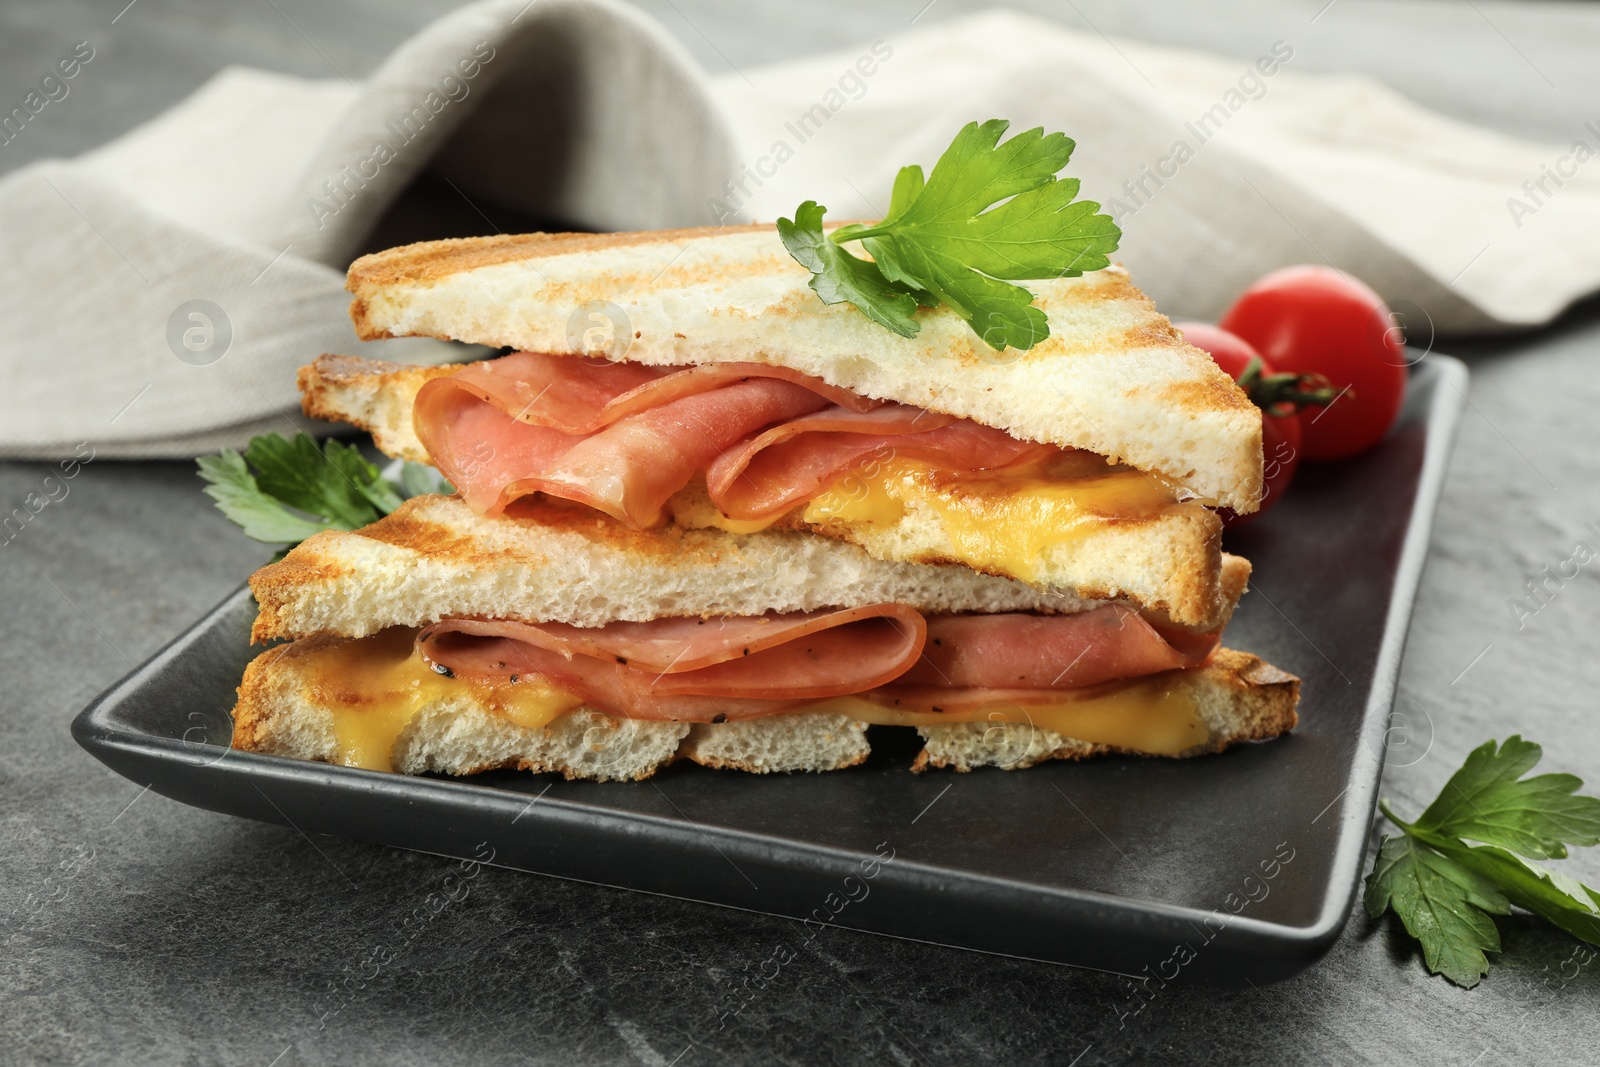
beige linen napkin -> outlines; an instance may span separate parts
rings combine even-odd
[[[895,171],[906,162],[932,163],[961,122],[1004,116],[1016,132],[1034,125],[1067,132],[1079,144],[1067,172],[1082,179],[1084,195],[1108,205],[1125,232],[1117,257],[1170,317],[1216,319],[1243,287],[1270,268],[1327,261],[1370,282],[1423,332],[1459,333],[1541,324],[1600,285],[1600,117],[1566,146],[1525,142],[1443,118],[1366,78],[1297,72],[1293,41],[1272,42],[1253,60],[1224,59],[1068,30],[1030,15],[993,11],[834,53],[720,78],[714,87],[744,136],[735,176],[754,176],[722,191],[721,202],[767,219],[788,214],[807,197],[827,205],[830,218],[881,217]]]
[[[79,159],[32,164],[0,178],[0,430],[0,456],[54,458],[88,441],[100,456],[191,456],[301,424],[294,370],[326,350],[426,363],[461,357],[460,347],[427,340],[358,343],[348,318],[344,268],[405,187],[424,171],[452,184],[482,233],[495,231],[477,212],[487,206],[597,229],[657,228],[702,222],[706,194],[729,171],[732,140],[701,74],[674,39],[631,7],[609,0],[492,0],[454,12],[405,43],[361,86],[228,69],[164,116]]]
[[[930,166],[961,122],[998,116],[1066,131],[1080,143],[1069,170],[1123,222],[1122,261],[1173,317],[1215,317],[1248,281],[1279,264],[1329,261],[1369,281],[1403,312],[1415,333],[1481,330],[1543,323],[1600,282],[1600,127],[1567,146],[1526,143],[1441,118],[1366,80],[1298,73],[1290,40],[1250,61],[1227,60],[1076,33],[1004,10],[927,27],[852,49],[708,81],[671,38],[633,9],[605,0],[493,0],[457,11],[418,34],[360,86],[231,68],[166,115],[83,157],[23,167],[0,182],[0,456],[56,456],[91,441],[101,456],[190,456],[300,423],[293,369],[325,350],[425,362],[460,357],[460,348],[422,339],[360,344],[349,326],[342,274],[350,259],[413,207],[399,195],[422,175],[466,209],[467,229],[488,233],[506,212],[594,229],[654,228],[774,218],[815,197],[837,218],[880,215],[894,171],[908,161]]]

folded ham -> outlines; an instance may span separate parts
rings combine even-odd
[[[711,712],[735,719],[769,714],[801,702],[871,689],[904,673],[922,651],[926,628],[920,613],[905,606],[887,604],[846,610],[704,620],[672,618],[587,629],[556,623],[535,624],[480,620],[446,620],[420,632],[416,647],[429,663],[454,675],[492,677],[535,675],[582,697],[592,706],[616,714],[639,718],[684,719]]]
[[[1120,603],[1073,615],[998,614],[925,616],[905,605],[883,604],[851,609],[708,619],[667,618],[644,622],[618,622],[597,628],[474,619],[449,619],[423,629],[416,638],[416,650],[438,673],[501,682],[535,676],[576,694],[597,709],[619,716],[686,721],[721,721],[775,714],[828,697],[854,695],[910,710],[941,710],[1001,701],[1024,704],[1054,701],[1112,682],[1205,665],[1220,643],[1218,633],[1198,634],[1161,624]]]
[[[476,513],[497,516],[518,498],[538,492],[580,502],[641,528],[662,524],[667,501],[704,470],[712,502],[727,516],[747,520],[773,518],[831,487],[856,463],[879,453],[928,462],[948,471],[990,470],[1062,453],[1056,446],[1019,441],[997,429],[912,407],[875,401],[791,370],[752,363],[726,363],[686,368],[660,368],[571,357],[516,353],[428,381],[418,392],[413,415],[418,439]]]

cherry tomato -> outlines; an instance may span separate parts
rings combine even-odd
[[[1263,514],[1280,499],[1293,478],[1301,457],[1302,438],[1301,419],[1290,407],[1287,413],[1268,410],[1274,406],[1270,403],[1263,409],[1263,490],[1260,507],[1256,512],[1241,515],[1230,509],[1219,509],[1225,527],[1236,528]],[[1276,372],[1249,343],[1232,333],[1210,324],[1185,322],[1174,324],[1188,343],[1209,353],[1223,371],[1237,382],[1245,375],[1253,362],[1259,361],[1252,381],[1272,378]],[[1264,397],[1247,389],[1247,393],[1260,406]]]
[[[1237,382],[1252,359],[1262,359],[1264,365],[1269,362],[1254,346],[1240,336],[1218,326],[1196,322],[1182,322],[1173,324],[1188,343],[1209,353],[1222,370]],[[1270,367],[1264,367],[1262,374],[1271,374],[1275,371]]]
[[[1384,437],[1397,418],[1406,386],[1408,365],[1401,331],[1381,297],[1360,281],[1328,267],[1305,265],[1280,269],[1263,276],[1238,297],[1219,325],[1250,343],[1281,373],[1320,374],[1330,381],[1337,398],[1323,410],[1302,416],[1304,457],[1316,460],[1340,459],[1365,451]]]

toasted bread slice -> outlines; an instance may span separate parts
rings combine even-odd
[[[1074,537],[1046,545],[1023,578],[1042,589],[1080,598],[1130,598],[1183,624],[1206,625],[1219,605],[1220,520],[1196,501],[1169,507],[1153,517],[1100,522]],[[348,422],[370,432],[379,449],[392,456],[427,463],[430,458],[413,431],[411,413],[417,390],[429,379],[458,372],[459,367],[413,367],[348,357],[324,356],[299,372],[305,412],[312,417]],[[957,489],[929,486],[905,502],[903,515],[893,523],[827,520],[809,524],[802,519],[803,504],[777,523],[858,544],[876,559],[919,563],[962,564],[997,574],[1011,573],[999,562],[1010,558],[1002,550],[989,559],[975,557],[954,542],[946,517],[966,509],[967,497]],[[675,495],[670,505],[679,526],[712,526],[720,516],[698,483]],[[1002,544],[1018,531],[995,528]]]
[[[350,424],[370,433],[378,450],[389,456],[421,463],[431,462],[428,453],[414,432],[413,411],[417,392],[427,380],[459,373],[464,364],[420,366],[325,353],[312,364],[301,367],[296,375],[304,412],[308,417]]]
[[[347,281],[357,334],[364,339],[429,336],[544,353],[597,355],[655,366],[754,361],[790,368],[862,394],[968,418],[1025,439],[1084,449],[1150,472],[1209,500],[1245,513],[1258,507],[1262,476],[1261,413],[1205,353],[1188,345],[1118,266],[1072,278],[1025,282],[1049,320],[1050,336],[1028,351],[993,352],[953,311],[944,307],[918,310],[919,334],[909,339],[876,325],[851,304],[824,305],[808,286],[810,274],[789,255],[772,226],[748,226],[602,235],[540,234],[447,240],[412,245],[362,257],[351,266]]]
[[[796,713],[725,724],[694,724],[609,717],[589,707],[574,708],[540,729],[519,726],[465,691],[424,703],[400,732],[389,757],[395,771],[411,774],[436,772],[463,776],[506,767],[594,780],[641,780],[675,759],[758,773],[835,770],[861,763],[871,751],[864,723],[840,714]],[[321,636],[278,646],[256,657],[245,673],[234,712],[234,749],[315,761],[336,762],[339,751],[334,711],[320,698],[321,691],[301,668],[309,656],[341,638]],[[1192,696],[1209,738],[1178,755],[1184,757],[1219,751],[1242,741],[1274,738],[1295,726],[1299,681],[1248,654],[1222,649],[1208,667],[1183,673],[1182,687]],[[1020,769],[1048,759],[1079,759],[1111,752],[1142,753],[1076,740],[1027,725],[964,724],[919,728],[925,744],[912,769],[951,767],[964,771],[980,766]]]
[[[393,770],[410,774],[437,772],[462,775],[503,767],[564,773],[569,779],[630,780],[645,778],[674,757],[690,730],[690,724],[613,718],[586,708],[574,709],[539,730],[525,729],[474,698],[470,690],[424,703],[402,728],[389,755]],[[339,753],[335,713],[320,695],[319,676],[307,669],[318,652],[345,639],[320,635],[271,648],[254,659],[245,671],[234,712],[233,749],[332,763]]]
[[[1298,724],[1299,679],[1245,652],[1222,648],[1205,669],[1189,672],[1186,688],[1209,735],[1206,742],[1179,754],[1185,757],[1221,751],[1243,741],[1268,739],[1286,733]],[[985,765],[1019,770],[1043,761],[1058,759],[1078,760],[1111,753],[1145,755],[1135,749],[1076,740],[1038,726],[1015,724],[966,723],[918,728],[925,744],[912,769],[951,768],[964,772]]]
[[[896,602],[930,613],[1031,611],[1071,613],[1099,606],[1099,602],[1043,593],[1016,580],[978,573],[966,567],[936,567],[876,560],[854,545],[784,530],[738,536],[714,529],[638,531],[586,509],[549,503],[518,519],[477,517],[457,497],[421,496],[407,501],[395,513],[357,532],[329,531],[317,534],[253,575],[250,583],[261,608],[252,633],[256,642],[324,633],[358,638],[392,626],[419,626],[451,616],[479,616],[592,626],[673,616],[743,615]],[[1223,556],[1216,601],[1198,629],[1211,631],[1224,626],[1245,587],[1251,568],[1241,557]]]

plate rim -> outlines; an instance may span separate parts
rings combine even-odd
[[[1239,915],[1229,916],[1230,953],[1272,958],[1291,967],[1277,976],[1286,977],[1313,962],[1338,939],[1355,901],[1384,768],[1382,750],[1369,743],[1393,707],[1416,598],[1428,555],[1432,530],[1466,400],[1467,365],[1457,358],[1431,351],[1413,363],[1431,377],[1432,393],[1424,413],[1423,459],[1398,558],[1368,696],[1357,727],[1358,737],[1345,791],[1337,798],[1339,822],[1318,913],[1311,922],[1299,924]],[[236,610],[250,594],[246,582],[89,702],[71,721],[71,733],[80,746],[119,773],[127,774],[116,757],[180,765],[201,772],[228,759],[245,779],[333,787],[365,781],[372,791],[421,792],[448,800],[472,798],[476,805],[527,804],[527,794],[475,781],[405,776],[238,751],[219,745],[200,745],[135,729],[115,720],[116,705],[152,674],[204,636],[215,619]],[[1216,912],[1106,891],[1047,885],[905,859],[896,861],[892,882],[940,884],[944,888],[1010,893],[1050,906],[1105,909],[1123,919],[1153,918],[1168,926],[1195,923]],[[747,860],[777,844],[791,854],[804,853],[825,866],[846,865],[873,854],[843,846],[799,840],[775,834],[553,798],[544,804],[612,835],[629,826],[647,825],[667,843],[688,835],[709,836]],[[509,869],[793,919],[785,913],[663,890],[556,873],[505,863]],[[1096,966],[959,944],[836,921],[838,926],[863,932],[1061,965]],[[382,841],[383,845],[446,856],[435,851]]]

